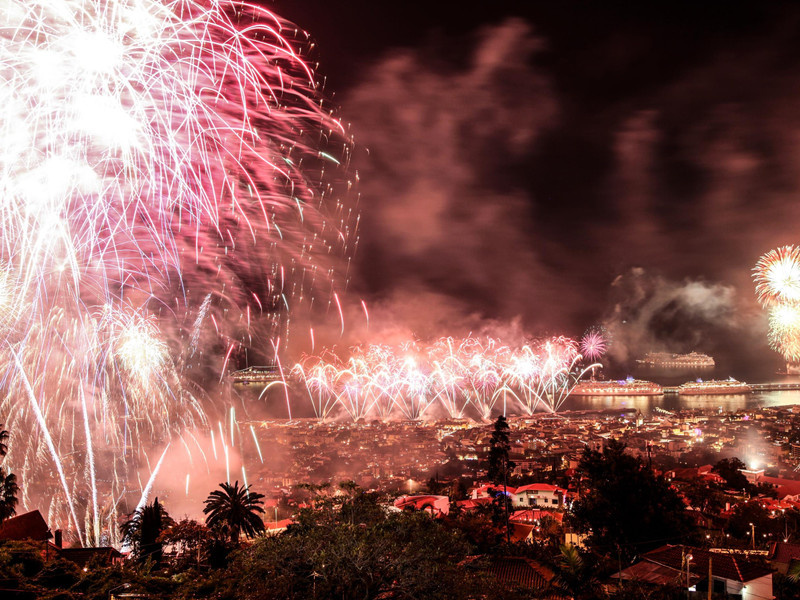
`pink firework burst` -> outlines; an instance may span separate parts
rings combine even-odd
[[[600,329],[593,328],[586,332],[580,341],[580,346],[581,354],[588,360],[593,362],[596,361],[604,355],[608,346],[607,341],[603,333]]]

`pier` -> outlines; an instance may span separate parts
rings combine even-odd
[[[787,391],[800,391],[800,381],[798,382],[772,383],[748,384],[752,392]],[[676,395],[680,394],[679,387],[670,387],[664,386],[663,391],[664,395]],[[703,395],[717,395],[715,394],[700,394]]]

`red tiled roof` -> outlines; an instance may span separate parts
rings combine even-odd
[[[490,504],[493,500],[487,497],[482,498],[461,500],[456,502],[456,505],[465,510],[468,510],[476,508],[482,505]]]
[[[497,557],[492,560],[489,570],[501,583],[512,584],[531,589],[546,589],[553,578],[553,573],[534,560],[516,557]]]
[[[512,521],[510,524],[510,537],[512,542],[520,542],[527,539],[534,527],[533,524],[518,523]]]
[[[27,539],[36,540],[44,540],[53,536],[49,532],[49,528],[38,509],[30,512],[8,519],[0,526],[0,539],[15,540],[23,540]]]
[[[566,490],[553,485],[542,483],[536,483],[522,486],[518,488],[515,493],[518,493],[526,491],[544,491],[555,492],[557,491],[566,492]]]
[[[286,529],[294,521],[290,518],[277,521],[271,520],[266,520],[264,523],[267,530],[274,530]]]
[[[548,517],[552,518],[559,522],[563,522],[563,513],[555,513],[538,509],[524,509],[522,510],[517,510],[511,515],[510,520],[522,523],[531,522]]]
[[[787,495],[796,495],[800,494],[800,481],[796,480],[767,476],[763,476],[759,479],[759,483],[768,483],[777,487],[778,497],[781,498]]]
[[[652,562],[680,571],[684,567],[683,558],[685,554],[691,554],[690,571],[703,574],[708,573],[708,563],[710,557],[712,561],[712,571],[714,576],[744,583],[771,574],[772,570],[762,566],[743,557],[732,554],[713,553],[703,549],[673,545],[667,545],[642,555],[643,559]]]
[[[796,544],[781,542],[777,542],[772,551],[771,560],[777,563],[787,564],[794,559],[800,559],[800,544]]]
[[[103,564],[109,565],[113,563],[115,559],[122,559],[122,554],[113,547],[98,547],[94,548],[66,548],[59,550],[59,553],[64,559],[74,563],[81,567],[86,566],[93,558],[98,557],[102,560]]]

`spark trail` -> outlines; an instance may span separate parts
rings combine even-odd
[[[90,498],[92,536],[98,538],[99,514],[114,511],[128,479],[150,449],[167,444],[183,431],[207,427],[210,403],[203,389],[237,353],[288,333],[289,311],[337,293],[336,260],[352,251],[358,227],[345,226],[348,214],[328,173],[348,164],[350,142],[322,100],[314,74],[301,56],[309,41],[297,28],[262,7],[232,0],[7,0],[0,5],[0,305],[0,383],[3,393],[0,410],[15,438],[7,457],[27,481],[42,481],[38,490],[26,485],[24,505],[33,493],[52,500],[50,513],[64,520],[76,539],[86,540],[75,514],[74,498]],[[39,449],[45,446],[58,467],[62,493],[46,480]],[[71,495],[65,480],[75,481]],[[99,480],[112,482],[99,490]]]
[[[565,337],[556,337],[514,346],[489,337],[459,339],[448,337],[427,344],[411,341],[394,346],[375,344],[352,347],[346,359],[329,350],[317,355],[306,355],[292,370],[292,376],[301,383],[318,419],[324,420],[344,414],[351,419],[398,417],[413,420],[438,412],[453,418],[463,418],[471,412],[484,420],[490,419],[494,410],[505,413],[510,403],[516,409],[531,414],[538,409],[557,412],[575,385],[597,363],[583,369],[578,365],[582,358],[575,341]]]

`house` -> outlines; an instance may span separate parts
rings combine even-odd
[[[555,575],[551,570],[532,559],[517,557],[493,557],[487,571],[494,576],[501,585],[512,588],[519,588],[538,591],[537,597],[559,599],[571,598],[568,593],[558,588],[555,584]]]
[[[46,522],[38,510],[35,510],[30,512],[7,519],[0,526],[0,539],[20,541],[25,540],[40,541],[44,541],[53,537]]]
[[[617,579],[659,585],[674,584],[686,588],[688,583],[689,591],[708,591],[709,571],[713,585],[712,592],[740,596],[742,600],[760,600],[772,598],[772,570],[737,554],[716,552],[687,546],[667,545],[644,554],[640,561],[612,576]]]
[[[771,565],[780,573],[785,575],[791,567],[800,561],[800,544],[796,544],[784,542],[778,542],[773,544],[770,550],[769,559]]]
[[[482,498],[493,498],[499,492],[503,492],[504,485],[491,484],[484,484],[478,487],[470,489],[470,498],[474,500]],[[511,486],[506,486],[505,490],[507,494],[512,495],[516,490],[516,488]]]
[[[401,510],[412,510],[427,511],[434,516],[440,516],[449,514],[450,502],[448,496],[430,495],[417,495],[411,496],[405,495],[397,498],[394,502],[394,508]]]
[[[462,561],[461,566],[471,569],[479,568],[484,569],[497,580],[500,585],[511,589],[518,588],[538,591],[537,597],[546,598],[569,598],[568,594],[556,586],[555,575],[551,570],[534,560],[520,557],[496,556],[491,557],[483,556],[472,556]]]
[[[538,483],[518,487],[512,494],[513,507],[528,507],[532,506],[552,508],[562,508],[567,490],[558,487],[553,485],[542,483]]]
[[[86,570],[91,563],[99,564],[105,566],[118,565],[124,563],[124,556],[116,549],[112,547],[93,547],[83,548],[78,547],[74,548],[60,548],[58,552],[62,558],[69,561]]]
[[[275,535],[286,531],[289,526],[294,522],[290,517],[286,519],[278,520],[267,520],[264,522],[265,526],[265,534],[270,535]]]

